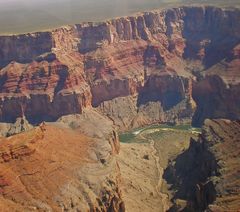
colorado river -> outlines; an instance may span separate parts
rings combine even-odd
[[[188,125],[168,126],[170,125],[155,125],[142,128],[135,129],[131,131],[120,134],[121,148],[119,159],[119,163],[123,179],[123,197],[126,204],[126,209],[131,208],[131,211],[148,211],[150,207],[152,211],[166,211],[171,205],[170,198],[171,200],[171,193],[169,189],[169,186],[163,178],[164,171],[168,165],[169,161],[173,160],[174,158],[188,148],[191,137],[196,138],[201,131]]]
[[[191,127],[191,125],[180,125],[172,126],[164,124],[160,125],[157,125],[149,126],[142,128],[135,129],[131,131],[122,133],[120,135],[120,140],[122,143],[147,142],[147,140],[141,138],[143,137],[139,135],[149,135],[153,134],[161,136],[162,134],[164,137],[164,133],[175,132],[175,133],[179,132],[192,134],[195,135],[200,133],[200,129]]]

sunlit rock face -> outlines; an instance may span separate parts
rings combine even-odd
[[[106,118],[97,113],[85,111],[81,116],[63,117],[58,124],[47,124],[43,123],[39,126],[22,133],[13,135],[7,138],[0,137],[0,166],[1,170],[0,181],[0,208],[4,211],[60,211],[64,210],[81,211],[125,211],[120,186],[121,177],[119,167],[115,157],[119,150],[119,140],[111,122]],[[74,130],[66,126],[75,121],[81,126],[75,126]],[[18,128],[15,129],[11,128],[10,133],[17,133]]]
[[[205,118],[212,117],[239,118],[239,112],[237,108],[238,102],[235,98],[239,85],[239,58],[240,24],[239,20],[240,14],[239,9],[225,9],[205,6],[207,7],[183,7],[144,13],[133,16],[118,18],[100,23],[86,23],[64,27],[48,32],[33,33],[16,36],[0,36],[1,71],[0,76],[1,106],[0,117],[1,121],[15,122],[16,118],[24,114],[26,118],[32,122],[38,122],[44,120],[55,120],[63,115],[81,113],[84,108],[96,107],[106,115],[115,120],[119,127],[124,129],[145,124],[161,122],[189,122],[194,115],[193,124],[200,126]],[[222,105],[234,99],[229,107]],[[153,118],[152,112],[160,114]],[[121,113],[116,111],[122,107]],[[211,101],[206,104],[209,98]],[[217,78],[220,80],[210,80]]]

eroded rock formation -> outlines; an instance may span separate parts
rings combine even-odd
[[[238,211],[240,198],[239,193],[239,184],[240,186],[239,175],[240,164],[239,157],[239,148],[240,142],[239,137],[240,133],[239,128],[240,126],[239,121],[231,121],[222,119],[214,120],[207,119],[204,124],[202,132],[197,141],[192,139],[190,146],[186,151],[179,155],[173,163],[170,163],[169,167],[165,170],[164,176],[171,185],[172,183],[172,188],[176,191],[174,195],[175,202],[175,206],[172,207],[172,211],[187,209],[191,211],[202,211],[209,209],[212,211]],[[188,203],[183,204],[184,200]]]
[[[100,23],[86,23],[64,27],[48,32],[42,32],[11,36],[0,36],[0,121],[7,123],[0,126],[4,136],[21,132],[28,128],[28,132],[0,139],[0,207],[9,208],[9,211],[20,210],[40,210],[51,211],[74,210],[107,211],[125,211],[120,191],[118,184],[121,179],[115,156],[119,151],[119,142],[115,127],[119,130],[124,130],[145,125],[162,122],[176,123],[193,121],[194,125],[201,126],[205,118],[218,118],[239,119],[240,59],[239,47],[240,39],[240,9],[227,9],[205,6],[201,7],[185,7],[142,13],[133,16],[118,18]],[[208,123],[207,127],[211,132],[205,132],[199,142],[193,141],[188,151],[200,159],[200,170],[194,170],[199,164],[190,164],[196,160],[188,160],[189,167],[193,167],[193,175],[202,171],[201,179],[193,177],[191,184],[184,184],[184,190],[179,189],[178,196],[191,203],[188,208],[206,209],[213,201],[217,200],[215,207],[225,207],[217,195],[226,195],[212,178],[220,173],[217,151],[218,145],[209,146],[205,136],[210,135],[217,139],[221,137],[222,132],[212,133],[212,128],[217,126],[230,128],[234,131],[239,122],[217,121]],[[30,129],[32,125],[43,121],[58,121],[53,124]],[[231,149],[233,145],[227,136],[238,135],[237,129],[235,134],[226,135],[221,142]],[[235,179],[235,169],[231,169],[234,181]],[[209,161],[202,160],[202,154]],[[233,195],[235,190],[229,187]],[[188,199],[190,194],[195,199]],[[177,167],[171,167],[177,171]]]
[[[119,150],[119,142],[115,132],[110,121],[103,117],[97,114],[90,114],[86,111],[78,123],[84,122],[86,124],[80,128],[76,126],[71,129],[67,127],[67,116],[64,122],[50,125],[44,123],[37,127],[26,132],[9,137],[0,139],[0,210],[3,211],[108,211],[124,211],[124,204],[121,197],[121,192],[119,185],[121,180],[120,175],[120,171],[115,156]],[[92,124],[96,121],[103,124],[97,128]],[[90,118],[94,116],[94,121]],[[85,119],[90,120],[87,123]],[[71,120],[75,120],[72,116]],[[87,131],[84,127],[89,129]]]
[[[44,120],[56,120],[63,115],[81,113],[84,107],[96,107],[115,121],[121,129],[127,129],[132,127],[155,122],[175,122],[190,121],[195,109],[195,100],[197,108],[194,120],[194,125],[201,125],[205,118],[223,117],[230,118],[239,118],[238,101],[233,103],[226,111],[224,105],[230,98],[234,98],[239,86],[238,78],[239,74],[239,22],[239,9],[225,9],[206,6],[207,7],[184,7],[143,13],[134,16],[118,18],[100,23],[86,23],[64,27],[48,32],[43,32],[14,36],[0,36],[1,56],[0,88],[1,96],[1,108],[0,121],[14,122],[23,113],[30,122],[40,122]],[[212,100],[211,92],[218,84],[211,85],[211,91],[202,89],[209,82],[208,75],[217,75],[226,89],[216,90],[218,98]],[[116,114],[116,108],[124,108],[120,114]],[[156,111],[157,117],[152,118],[151,111]],[[212,101],[206,107],[205,103],[208,99]],[[217,105],[223,108],[218,110]],[[129,102],[127,107],[124,102]]]

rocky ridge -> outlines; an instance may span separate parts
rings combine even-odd
[[[63,124],[44,124],[22,133],[5,138],[0,138],[0,210],[3,211],[104,211],[124,211],[124,204],[122,200],[119,184],[121,182],[120,171],[115,156],[119,151],[119,141],[117,135],[113,130],[111,122],[105,118],[92,112],[84,111],[85,119],[91,120],[91,116],[95,116],[93,122],[97,121],[102,123],[103,127],[94,128],[91,121],[87,122],[82,116],[78,122],[84,121],[86,128],[91,128],[91,130],[82,132],[84,126],[80,129],[76,126],[72,129]],[[73,116],[70,120],[74,120]],[[95,133],[94,137],[91,133]]]

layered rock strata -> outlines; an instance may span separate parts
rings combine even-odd
[[[80,114],[84,108],[97,107],[106,115],[115,120],[120,129],[126,129],[136,126],[158,122],[179,122],[190,120],[194,113],[196,100],[197,108],[194,120],[194,125],[201,125],[204,118],[224,117],[229,118],[239,117],[238,102],[234,102],[226,113],[224,104],[238,91],[239,65],[239,20],[240,16],[239,9],[227,9],[205,6],[200,7],[185,7],[142,13],[133,16],[118,18],[100,23],[86,23],[64,27],[48,32],[31,33],[22,35],[0,37],[0,53],[1,57],[0,88],[1,98],[0,121],[15,122],[16,118],[23,115],[31,122],[38,123],[44,120],[54,121],[63,115],[74,114]],[[208,91],[201,91],[201,85],[205,83],[204,79],[206,75],[219,76],[226,88],[226,95],[218,93],[221,98],[212,101],[205,107],[204,102],[211,97]],[[115,114],[118,107],[125,108],[122,114]],[[153,118],[152,111],[156,111],[158,115]],[[223,109],[215,109],[220,104]],[[125,106],[124,102],[128,102],[129,106]]]
[[[125,211],[119,187],[120,173],[115,157],[119,150],[119,142],[113,124],[121,130],[159,122],[190,122],[193,116],[193,125],[200,126],[206,117],[240,119],[239,102],[239,73],[240,14],[239,9],[227,9],[204,6],[202,7],[185,7],[142,13],[133,16],[118,18],[100,23],[86,23],[64,27],[48,32],[42,32],[11,36],[0,36],[0,121],[8,123],[0,126],[10,135],[17,133],[31,127],[28,123],[40,123],[44,121],[58,121],[52,125],[42,125],[27,132],[7,138],[1,138],[0,145],[0,205],[3,209],[29,211],[33,210],[52,211],[72,210],[101,211]],[[175,197],[188,203],[187,208],[203,210],[207,208],[236,209],[238,177],[236,172],[239,165],[232,147],[238,145],[237,141],[239,122],[208,121],[199,142],[193,141],[188,151],[179,157],[189,158],[180,171],[184,171],[183,181],[177,183],[178,192]],[[221,158],[223,154],[217,154],[226,148],[230,158]],[[178,166],[180,158],[171,169],[178,174]],[[185,168],[192,168],[192,175],[188,175]],[[235,182],[233,187],[228,178]],[[230,165],[221,164],[221,160]],[[225,174],[226,169],[231,176]],[[208,144],[213,138],[213,144]]]

